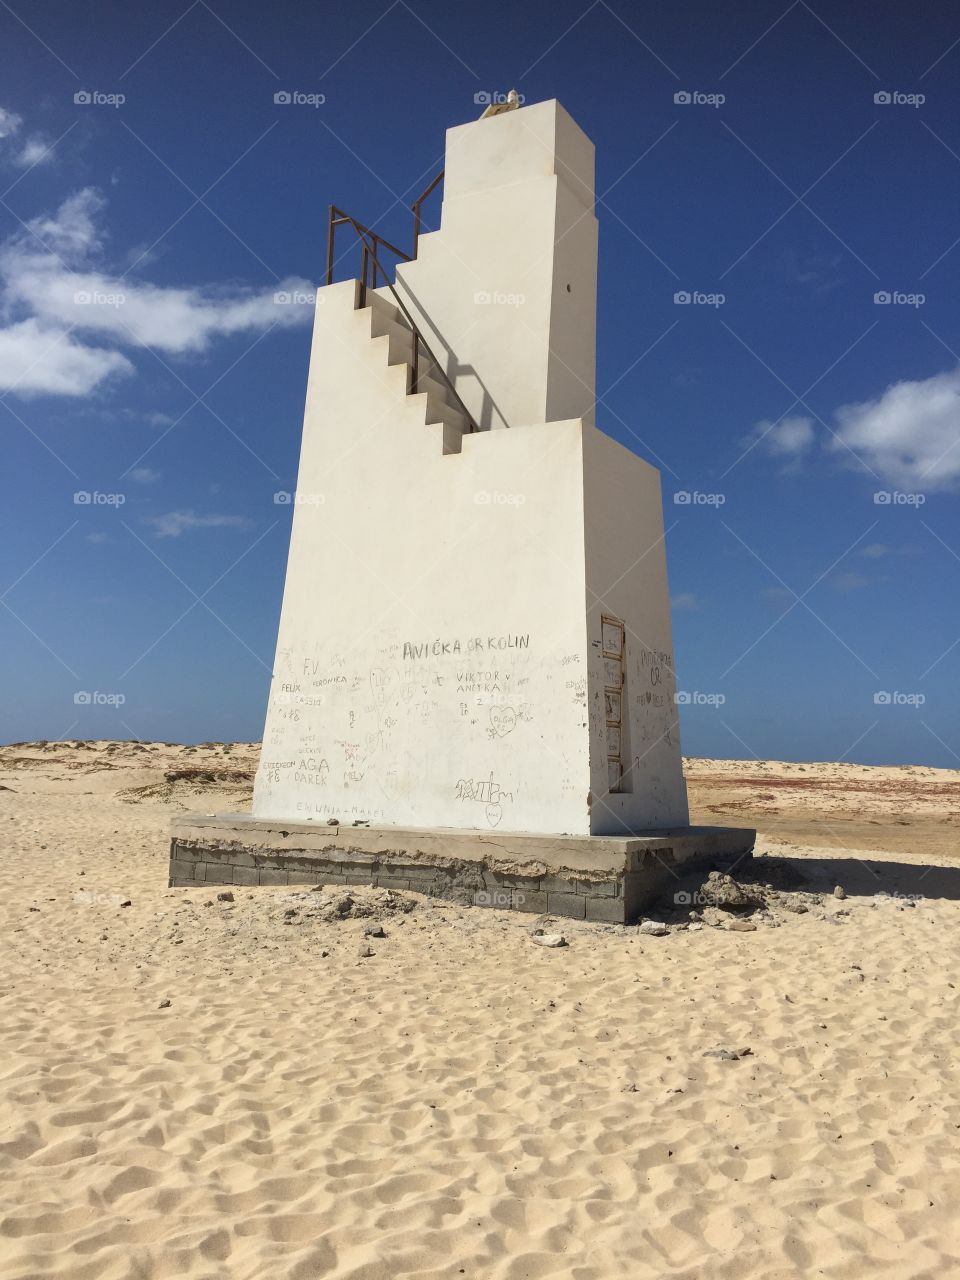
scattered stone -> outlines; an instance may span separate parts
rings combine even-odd
[[[702,930],[704,926],[703,922],[698,920],[690,923],[687,927],[689,931],[695,931]]]
[[[225,891],[217,893],[217,900],[221,902],[235,902],[234,894],[230,891]]]
[[[839,885],[834,888],[833,893],[834,898],[842,900],[846,898],[846,892],[842,886]]]
[[[369,945],[361,944],[357,951],[360,958],[367,958],[372,957],[376,954]]]
[[[334,896],[329,902],[329,914],[343,918],[350,915],[355,905],[355,899],[348,893],[342,893]]]
[[[375,938],[385,938],[386,935],[382,925],[376,924],[365,927],[364,932],[363,930],[365,936]]]
[[[158,1008],[162,1009],[170,1007],[172,1003],[170,999],[163,999],[159,1004]]]
[[[669,930],[667,926],[660,922],[649,920],[644,920],[639,927],[639,933],[649,936],[661,937],[669,935]]]
[[[565,936],[561,934],[551,934],[539,932],[532,935],[532,941],[539,945],[550,948],[558,948],[568,946]]]
[[[753,921],[746,919],[733,918],[726,922],[725,927],[726,931],[736,931],[741,932],[752,931],[756,931],[757,926]]]
[[[703,1056],[708,1056],[727,1061],[735,1061],[752,1055],[752,1049],[748,1047],[737,1049],[731,1049],[719,1046],[714,1048],[704,1051]]]
[[[336,922],[349,918],[373,918],[411,912],[417,903],[412,898],[394,890],[379,887],[360,891],[355,895],[330,886],[319,898],[309,898],[304,894],[304,902],[309,904],[309,914],[328,922]]]
[[[340,822],[339,818],[331,818],[327,820],[327,825],[332,826],[338,826]]]
[[[758,903],[756,897],[749,893],[747,889],[731,876],[717,871],[711,871],[700,890],[703,900],[711,905],[729,910],[741,910],[755,907]]]
[[[808,912],[808,907],[802,900],[785,897],[778,903],[785,910],[797,914],[804,914]]]
[[[132,906],[132,900],[128,899],[124,899],[126,900],[121,901],[119,905],[122,908],[124,908]]]
[[[325,949],[321,949],[320,954],[321,958],[325,958],[329,956],[329,951]]]

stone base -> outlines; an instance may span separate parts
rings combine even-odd
[[[476,905],[628,924],[691,869],[742,865],[751,859],[756,831],[741,828],[689,827],[621,837],[542,836],[501,832],[332,825],[259,819],[236,814],[176,817],[172,822],[169,885],[367,885],[415,891]]]

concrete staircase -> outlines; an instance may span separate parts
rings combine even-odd
[[[413,393],[413,332],[397,306],[393,303],[388,291],[367,290],[365,304],[360,310],[369,316],[371,344],[379,348],[386,367],[402,369],[404,390],[411,406],[422,412],[424,424],[437,426],[444,453],[461,453],[463,433],[470,428],[464,413],[453,404],[449,388],[436,373],[435,367],[421,345],[419,363],[417,392]]]

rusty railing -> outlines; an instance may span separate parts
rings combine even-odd
[[[389,291],[395,304],[412,331],[411,394],[416,394],[419,388],[420,346],[424,350],[431,364],[431,370],[443,383],[451,395],[454,407],[463,415],[469,432],[476,432],[478,428],[449,377],[429,346],[416,322],[391,281],[377,254],[377,247],[381,245],[390,250],[400,261],[407,262],[414,260],[411,256],[340,209],[331,205],[329,213],[326,284],[333,284],[334,250],[335,227],[345,224],[351,226],[361,242],[360,307],[365,306],[368,287],[376,289],[379,275]],[[415,209],[416,227],[419,227],[419,205],[438,183],[439,177],[420,198]]]
[[[361,279],[363,283],[361,298],[361,306],[365,301],[364,296],[371,255],[366,237],[370,237],[370,243],[373,247],[373,274],[371,287],[376,288],[378,268],[384,276],[384,283],[388,283],[388,279],[379,264],[376,254],[376,245],[381,244],[388,249],[402,261],[411,261],[412,257],[375,232],[359,223],[349,215],[331,204],[329,212],[326,279],[326,285],[333,284],[335,227],[346,223],[352,225],[362,239],[362,260]]]
[[[433,180],[414,202],[411,207],[414,219],[413,248],[413,259],[417,257],[422,222],[421,209],[424,202],[432,193],[443,179],[445,170],[441,170]]]

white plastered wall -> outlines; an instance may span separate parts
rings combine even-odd
[[[579,418],[593,421],[595,394],[597,222],[593,209],[594,145],[555,99],[447,130],[441,229],[421,236],[417,261],[398,267],[396,288],[477,424],[483,429]]]
[[[365,336],[370,313],[353,310],[353,284],[323,288],[318,297],[296,506],[274,676],[254,803],[256,817],[368,820],[391,824],[588,834],[590,782],[584,613],[583,481],[580,421],[559,422],[464,437],[462,453],[443,454],[438,428],[430,427],[398,385],[402,372],[382,366],[382,348]]]
[[[611,834],[687,825],[688,811],[681,756],[659,471],[597,429],[584,430],[586,605],[588,652],[593,834]],[[624,792],[608,793],[601,618],[605,613],[624,622],[626,647],[623,738]]]

